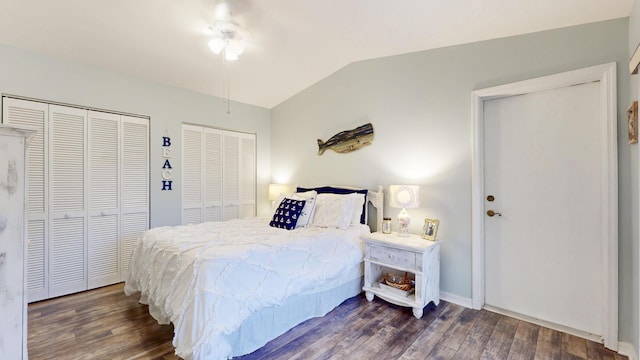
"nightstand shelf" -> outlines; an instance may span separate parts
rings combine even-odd
[[[366,295],[367,300],[372,301],[375,296],[400,306],[412,307],[414,316],[418,319],[422,317],[424,308],[429,302],[433,301],[435,305],[439,305],[439,253],[440,243],[425,240],[417,235],[411,235],[407,237],[401,237],[396,234],[384,234],[376,232],[364,237],[365,247],[365,277],[363,289]],[[401,291],[389,290],[380,285],[380,281],[388,272],[401,276],[405,273],[415,280],[414,292],[407,294]]]

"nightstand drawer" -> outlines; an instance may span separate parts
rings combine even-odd
[[[370,259],[372,260],[399,266],[409,269],[419,269],[416,265],[416,253],[404,250],[396,249],[378,245],[368,245],[369,249]]]

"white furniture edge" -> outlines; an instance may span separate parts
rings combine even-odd
[[[29,127],[12,125],[0,123],[0,128],[5,134],[24,138],[24,147],[23,152],[24,160],[23,167],[24,165],[23,183],[24,187],[23,192],[23,227],[22,231],[23,237],[23,274],[22,291],[23,303],[22,326],[22,359],[28,359],[28,316],[27,299],[28,293],[27,276],[28,266],[27,262],[28,244],[27,200],[28,188],[26,181],[28,165],[28,147],[32,137],[36,134],[37,130]]]
[[[602,270],[604,277],[603,291],[606,295],[602,311],[604,322],[602,333],[605,347],[614,350],[618,349],[618,215],[617,136],[616,63],[614,62],[557,74],[474,91],[471,92],[472,124],[472,240],[472,307],[479,310],[484,304],[484,201],[484,137],[483,101],[492,99],[522,94],[528,92],[539,91],[597,81],[601,84],[600,98],[602,106],[601,116],[607,120],[602,127],[603,138],[601,151],[603,164],[608,172],[602,174],[603,187],[600,196],[605,207],[602,213],[602,238],[609,240],[603,241],[602,248],[603,259]]]
[[[638,360],[638,356],[632,344],[627,342],[619,342],[618,345],[618,354],[623,355],[628,356],[629,360]]]
[[[370,259],[365,255],[365,279],[363,288],[368,301],[372,301],[375,295],[386,301],[399,306],[411,307],[416,318],[420,319],[423,314],[424,307],[432,301],[437,306],[440,300],[440,290],[439,286],[440,268],[440,241],[434,241],[424,240],[417,237],[418,241],[411,237],[399,237],[391,235],[383,235],[379,232],[363,237],[366,245],[373,244],[380,246],[414,253],[418,252],[422,254],[422,263],[423,267],[419,270],[411,267],[406,267],[399,264],[392,264],[385,261]],[[414,273],[416,276],[416,292],[414,296],[414,300],[410,300],[412,296],[406,297],[402,296],[376,288],[373,284],[373,279],[367,281],[367,277],[371,275],[370,268],[371,264],[383,267]],[[429,288],[430,281],[429,280],[430,266],[434,264],[433,262],[425,263],[426,259],[431,256],[435,251],[435,266],[437,273],[434,286]],[[422,283],[418,287],[418,274]],[[422,294],[417,293],[418,288],[422,288]],[[426,243],[432,243],[425,247]],[[419,302],[420,297],[423,303]]]

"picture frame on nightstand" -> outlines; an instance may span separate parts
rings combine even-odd
[[[438,219],[434,219],[426,218],[424,224],[421,236],[424,239],[432,241],[435,241],[439,225],[439,221]]]

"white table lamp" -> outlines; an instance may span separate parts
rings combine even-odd
[[[294,185],[288,184],[269,184],[268,195],[268,199],[273,202],[272,203],[272,208],[275,204],[274,203],[278,198],[281,194],[287,194],[291,193],[295,190]]]
[[[402,211],[398,214],[399,232],[399,236],[408,237],[408,227],[410,223],[410,217],[406,210],[408,208],[417,208],[419,205],[419,186],[415,185],[390,185],[389,189],[390,195],[390,207],[395,208],[402,208]]]

